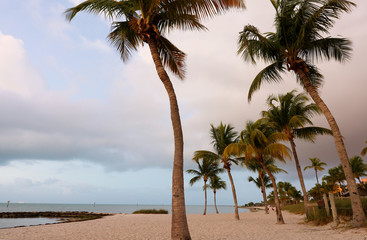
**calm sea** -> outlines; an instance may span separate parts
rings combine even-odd
[[[99,213],[125,213],[130,214],[136,210],[145,209],[164,209],[171,213],[171,205],[136,205],[114,204],[46,204],[24,203],[10,203],[7,208],[7,203],[0,203],[0,212],[20,212],[33,211],[37,212],[46,211],[58,211],[62,212],[67,211],[83,211]],[[6,228],[20,226],[27,226],[51,223],[55,223],[59,219],[37,218],[0,219],[0,228]],[[186,210],[187,214],[202,214],[204,206],[198,205],[187,205]],[[235,211],[233,206],[222,206],[217,206],[220,213],[231,213]],[[215,214],[215,207],[212,205],[208,205],[207,210],[207,214]],[[240,208],[239,211],[242,212],[248,212],[247,209]]]

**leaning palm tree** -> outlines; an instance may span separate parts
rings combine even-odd
[[[258,172],[258,176],[255,180],[251,177],[247,178],[249,182],[254,181],[254,182],[261,190],[263,197],[264,205],[266,215],[268,212],[268,206],[266,192],[266,188],[268,188],[272,187],[271,180],[267,174],[266,176],[266,173],[261,164],[255,159],[250,159],[252,160],[247,161],[247,169],[248,169],[253,172]],[[274,164],[275,160],[271,158],[264,161],[264,162],[267,167],[273,174],[276,173],[283,172],[287,173],[286,171],[278,167]]]
[[[316,177],[317,183],[319,185],[318,175],[317,173],[318,171],[322,171],[325,169],[322,167],[327,165],[326,163],[321,161],[320,159],[315,157],[316,158],[309,158],[310,162],[311,160],[311,165],[307,166],[304,167],[304,171],[308,169],[314,169]]]
[[[236,192],[234,183],[231,172],[231,168],[232,164],[238,164],[238,160],[230,157],[224,158],[223,153],[226,147],[230,144],[236,142],[237,138],[237,132],[235,132],[233,127],[229,124],[220,123],[220,125],[216,127],[212,124],[211,125],[210,134],[212,141],[211,143],[216,151],[214,152],[203,150],[195,151],[193,159],[208,158],[212,159],[212,161],[218,161],[222,162],[224,168],[227,172],[231,185],[235,209],[235,219],[239,220],[238,206]]]
[[[290,158],[289,149],[284,145],[278,142],[287,140],[285,134],[273,130],[267,122],[262,119],[255,122],[248,121],[245,129],[241,132],[239,142],[228,145],[223,154],[223,158],[225,159],[234,154],[238,156],[244,156],[245,164],[252,159],[255,159],[259,162],[270,178],[272,182],[274,193],[277,218],[277,223],[284,224],[284,220],[281,212],[277,189],[277,185],[274,176],[265,163],[266,159],[274,158],[285,163],[285,158]]]
[[[218,167],[218,163],[214,162],[209,159],[203,158],[201,164],[200,161],[195,159],[195,163],[196,162],[198,166],[198,170],[194,169],[190,169],[186,171],[187,173],[196,175],[190,180],[190,185],[192,186],[193,184],[197,182],[201,179],[203,179],[204,183],[203,190],[204,188],[205,198],[205,205],[203,215],[206,215],[207,203],[207,183],[208,179],[218,176],[216,175],[224,171],[224,169]]]
[[[350,164],[352,168],[352,171],[355,178],[359,180],[360,185],[362,188],[366,188],[364,184],[362,182],[360,178],[360,177],[367,176],[367,164],[364,163],[362,158],[359,156],[353,156],[350,160]]]
[[[312,126],[311,117],[322,113],[320,109],[315,103],[307,104],[309,98],[304,93],[296,94],[296,90],[294,90],[285,94],[279,94],[278,96],[270,95],[267,100],[268,110],[261,113],[263,117],[273,124],[274,127],[279,131],[284,133],[288,136],[288,140],[290,144],[295,162],[297,172],[303,194],[303,198],[306,212],[308,215],[308,197],[296,149],[295,138],[297,138],[313,142],[317,135],[332,134],[331,130],[325,128]]]
[[[227,186],[225,181],[223,180],[221,180],[221,178],[217,176],[215,176],[210,178],[210,182],[208,187],[213,190],[214,200],[214,204],[216,211],[217,215],[219,213],[216,202],[216,194],[217,190],[224,189],[226,189]]]
[[[269,64],[255,78],[250,86],[248,98],[250,100],[254,91],[258,90],[263,82],[279,82],[281,79],[281,73],[289,71],[296,73],[297,79],[323,113],[328,122],[333,133],[336,148],[347,179],[348,187],[352,193],[351,196],[351,203],[353,211],[353,226],[358,227],[363,225],[366,219],[351,168],[348,163],[349,159],[343,140],[342,135],[336,121],[330,110],[320,96],[318,90],[321,85],[323,77],[319,71],[313,63],[314,60],[331,59],[343,62],[349,59],[351,54],[351,42],[345,38],[325,36],[333,26],[342,13],[351,11],[351,8],[355,6],[353,2],[346,0],[270,0],[276,11],[275,18],[275,24],[276,32],[270,32],[263,34],[254,26],[248,25],[240,32],[238,53],[242,55],[244,59],[256,63],[255,58],[262,60]]]
[[[201,19],[214,16],[230,8],[244,8],[244,4],[242,0],[87,0],[72,8],[66,10],[66,18],[70,21],[80,12],[85,12],[97,15],[101,14],[112,20],[112,30],[108,36],[109,41],[119,52],[123,61],[127,61],[140,46],[147,44],[150,50],[151,54],[157,73],[165,88],[169,98],[171,113],[171,118],[174,136],[174,153],[172,181],[172,220],[171,237],[174,239],[190,239],[186,216],[184,193],[183,166],[183,136],[181,123],[176,95],[171,81],[166,71],[167,68],[180,78],[184,79],[184,64],[185,54],[166,38],[165,39],[164,34],[176,28],[184,30],[202,30],[206,29],[200,22]]]

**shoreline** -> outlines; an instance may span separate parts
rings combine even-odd
[[[210,214],[206,215],[198,214],[188,214],[187,216],[190,232],[192,239],[200,239],[204,240],[209,239],[227,239],[231,240],[252,239],[270,240],[277,239],[308,239],[312,240],[316,239],[331,240],[337,239],[344,240],[365,240],[367,235],[367,228],[354,229],[343,226],[334,229],[331,224],[322,226],[315,226],[304,223],[304,216],[292,214],[288,212],[284,211],[283,216],[286,223],[282,225],[276,224],[276,216],[274,212],[265,215],[263,211],[256,212],[240,213],[240,221],[235,220],[233,213]],[[34,226],[28,227],[4,229],[0,229],[0,239],[15,240],[37,240],[42,239],[65,240],[77,240],[81,239],[96,240],[104,239],[105,240],[141,240],[145,239],[156,240],[170,240],[171,214],[116,214],[98,219],[89,221]]]

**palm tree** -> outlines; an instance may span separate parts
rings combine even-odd
[[[237,139],[237,132],[235,132],[233,127],[229,123],[228,125],[221,123],[218,127],[214,127],[213,123],[211,125],[210,134],[212,141],[211,143],[216,151],[214,152],[204,150],[196,151],[193,159],[205,158],[212,159],[212,161],[219,161],[223,163],[223,168],[226,169],[231,185],[234,202],[235,208],[235,219],[239,220],[238,206],[236,192],[234,183],[231,172],[231,166],[233,163],[237,165],[238,164],[237,160],[229,157],[225,158],[223,157],[223,153],[225,149],[229,144],[234,143]]]
[[[362,188],[366,188],[364,184],[362,182],[360,178],[360,177],[367,176],[367,164],[364,163],[362,158],[359,156],[353,156],[350,160],[350,164],[352,168],[352,171],[355,178],[357,178]]]
[[[345,175],[343,169],[341,165],[338,165],[338,166],[331,168],[328,171],[329,176],[331,176],[334,181],[335,179],[335,182],[338,182],[340,187],[341,191],[339,191],[339,195],[340,197],[340,193],[344,191],[344,186],[342,184],[343,181],[345,181]]]
[[[319,183],[317,171],[322,171],[325,169],[322,167],[327,165],[326,163],[321,161],[320,159],[315,157],[316,158],[309,158],[310,162],[311,160],[311,165],[307,166],[304,167],[304,171],[308,169],[314,169],[316,177],[317,183],[319,186]]]
[[[221,178],[217,176],[215,176],[210,178],[210,183],[208,187],[213,190],[214,199],[214,203],[217,215],[219,213],[217,208],[216,199],[216,191],[222,189],[226,189],[226,185],[227,186],[225,181],[221,180]]]
[[[196,175],[190,180],[190,185],[192,186],[193,184],[197,182],[201,179],[203,179],[204,183],[203,190],[204,188],[205,196],[205,205],[203,215],[206,215],[207,203],[207,182],[209,178],[217,177],[217,174],[222,172],[225,170],[218,167],[218,163],[214,162],[209,159],[204,159],[203,157],[201,165],[199,160],[195,160],[198,166],[198,170],[194,169],[190,169],[186,171],[187,173]]]
[[[101,14],[112,20],[112,30],[108,36],[109,41],[119,52],[123,61],[127,61],[137,49],[145,43],[149,46],[151,54],[157,73],[165,88],[169,98],[172,124],[174,135],[174,153],[172,181],[172,222],[171,235],[172,239],[191,239],[187,225],[184,192],[183,167],[183,135],[178,105],[176,95],[171,81],[165,69],[168,68],[176,75],[183,80],[184,76],[184,64],[185,54],[166,38],[164,37],[164,33],[176,28],[184,30],[202,30],[206,29],[200,22],[201,18],[211,17],[220,13],[230,8],[244,8],[244,4],[242,0],[87,0],[72,8],[66,10],[66,19],[70,21],[81,11],[97,15]]]
[[[241,132],[239,142],[228,145],[223,154],[224,159],[228,158],[230,155],[235,154],[238,156],[244,156],[245,164],[252,159],[256,159],[262,166],[270,178],[272,182],[274,193],[277,218],[277,223],[284,224],[284,220],[281,212],[276,183],[274,176],[265,163],[266,159],[274,158],[284,162],[285,157],[289,158],[289,149],[284,145],[278,142],[286,140],[286,136],[282,133],[276,132],[268,124],[261,119],[255,122],[248,121],[245,129]]]
[[[245,26],[242,32],[240,32],[238,53],[242,55],[244,59],[256,63],[255,57],[269,63],[255,78],[250,86],[248,98],[250,100],[253,93],[258,90],[263,82],[280,82],[282,73],[286,71],[291,71],[295,73],[298,81],[311,97],[316,104],[321,109],[327,120],[333,133],[336,148],[344,170],[349,188],[351,192],[351,203],[353,211],[353,226],[358,227],[363,226],[366,219],[351,168],[348,163],[349,159],[343,140],[342,135],[336,121],[330,110],[320,96],[318,90],[321,85],[323,77],[317,68],[313,63],[314,60],[331,59],[343,62],[349,59],[351,55],[351,42],[344,38],[325,36],[333,26],[342,13],[351,11],[351,8],[355,6],[353,2],[346,0],[270,0],[276,11],[275,18],[275,23],[276,33],[271,33],[261,34],[257,28],[251,25]]]
[[[310,100],[304,93],[296,94],[294,90],[285,94],[280,94],[277,96],[270,95],[267,100],[268,110],[262,112],[262,116],[272,123],[277,130],[286,134],[291,145],[293,155],[304,199],[303,198],[306,211],[308,215],[308,198],[300,164],[296,150],[296,145],[293,139],[297,138],[309,141],[314,142],[316,135],[332,134],[331,130],[325,128],[312,126],[313,124],[310,118],[315,115],[321,114],[320,108],[315,104],[306,104]]]
[[[253,172],[258,172],[258,176],[255,180],[251,177],[247,178],[249,182],[254,181],[255,184],[260,188],[263,195],[263,198],[265,210],[266,215],[268,212],[267,199],[266,192],[266,188],[268,188],[272,187],[271,180],[267,174],[266,176],[266,173],[261,164],[255,159],[252,159],[247,162],[247,169],[248,169]],[[272,173],[276,173],[283,172],[287,173],[286,171],[278,167],[274,164],[275,160],[272,158],[268,159],[267,158],[264,162],[268,168]]]

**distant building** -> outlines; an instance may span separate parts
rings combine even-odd
[[[361,180],[363,184],[367,184],[367,177],[363,177],[362,179],[361,177]]]

